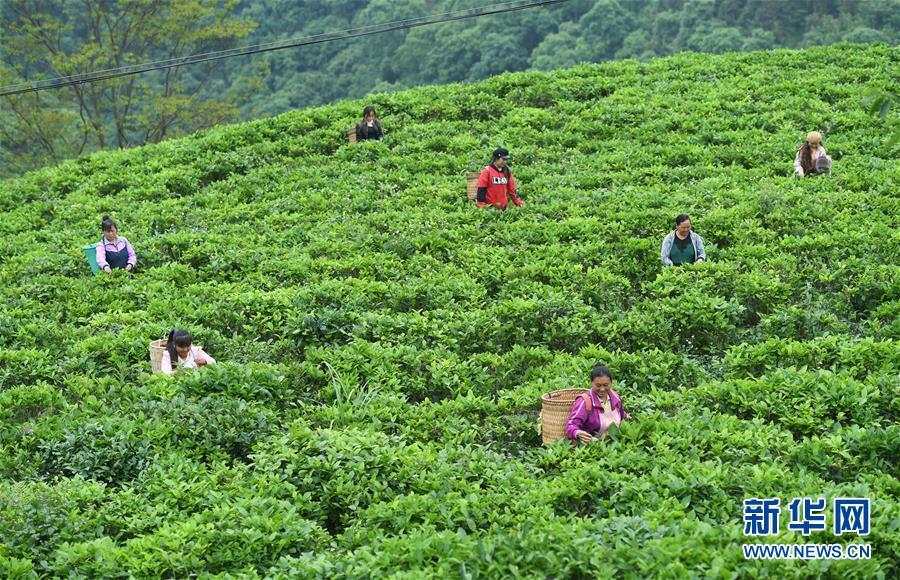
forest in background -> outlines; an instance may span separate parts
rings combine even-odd
[[[580,63],[629,58],[642,59],[684,51],[716,53],[851,42],[896,44],[900,33],[900,0],[573,0],[554,7],[534,9],[268,53],[106,81],[92,85],[5,98],[0,103],[0,176],[8,176],[101,149],[130,147],[185,134],[217,124],[274,115],[284,111],[418,85],[479,80],[505,71],[548,70]],[[250,2],[234,0],[8,0],[0,5],[0,84],[46,78],[405,19],[484,5],[476,0],[271,0]]]

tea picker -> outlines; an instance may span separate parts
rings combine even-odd
[[[117,223],[108,216],[103,216],[101,223],[102,236],[100,242],[83,247],[86,257],[94,275],[100,271],[110,272],[114,269],[121,269],[131,272],[136,265],[137,259],[134,249],[126,238],[118,235]]]
[[[366,106],[363,111],[363,116],[362,121],[348,131],[347,135],[350,143],[366,140],[380,140],[383,136],[384,132],[381,123],[373,106]]]
[[[517,183],[509,167],[509,151],[503,148],[498,148],[493,151],[491,163],[485,167],[479,174],[475,184],[476,189],[475,194],[476,206],[480,208],[492,206],[505,211],[510,200],[518,207],[524,206],[524,202],[518,194],[517,189]]]
[[[795,175],[799,177],[819,175],[820,174],[830,174],[832,161],[822,144],[822,135],[817,131],[813,131],[807,134],[805,142],[798,149],[794,163]]]
[[[193,344],[191,334],[185,330],[173,329],[169,332],[167,340],[158,340],[150,343],[151,368],[154,373],[173,374],[178,370],[194,369],[211,364],[215,364],[215,359],[209,355],[198,345]]]
[[[664,266],[668,266],[697,263],[705,261],[706,257],[703,239],[693,231],[690,217],[686,214],[681,214],[675,218],[675,230],[671,232],[663,239],[661,247],[661,259]]]
[[[579,389],[567,389],[546,394],[542,397],[541,432],[543,443],[547,445],[564,437],[575,443],[580,442],[586,444],[603,437],[613,425],[619,425],[630,416],[623,408],[620,396],[612,387],[613,378],[609,369],[604,365],[596,365],[590,373],[590,387],[587,391]]]

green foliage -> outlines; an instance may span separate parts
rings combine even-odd
[[[103,485],[77,477],[52,485],[42,482],[3,483],[0,487],[0,536],[4,550],[0,556],[32,561],[40,569],[46,567],[46,560],[60,544],[103,536],[103,526],[94,516],[94,510],[107,496]]]
[[[328,42],[94,84],[78,90],[51,91],[5,99],[0,118],[0,175],[15,175],[34,167],[98,149],[132,146],[186,133],[237,117],[250,119],[304,107],[425,84],[480,80],[503,72],[554,69],[583,63],[625,58],[647,59],[688,50],[716,53],[825,45],[844,42],[897,44],[900,33],[900,0],[785,2],[762,0],[572,0],[563,4],[391,32],[347,41]],[[89,1],[75,8],[64,2],[46,2],[35,8],[23,0],[12,0],[0,14],[6,36],[0,50],[0,84],[201,53],[234,44],[262,44],[483,6],[470,0],[384,0],[213,2],[206,0],[147,3],[143,0]],[[228,164],[210,160],[197,177],[181,172],[167,178],[172,195],[186,195],[194,178],[205,184],[228,171]],[[225,149],[237,164],[249,157],[235,148]],[[483,94],[479,104],[491,106]]]
[[[892,393],[882,393],[876,388],[855,382],[845,377],[821,373],[800,372],[783,370],[767,374],[765,379],[732,381],[701,387],[695,391],[697,397],[707,407],[743,418],[759,417],[777,423],[800,437],[824,433],[836,425],[848,422],[855,425],[879,426],[887,411],[888,405],[882,401]]]
[[[127,482],[137,476],[150,460],[150,455],[148,443],[125,431],[128,426],[109,422],[106,424],[86,423],[65,431],[59,441],[47,440],[41,443],[37,453],[43,460],[42,475],[46,478],[80,476],[111,484]]]
[[[82,74],[149,62],[163,61],[219,49],[247,36],[253,27],[252,21],[235,15],[238,1],[183,0],[178,2],[147,2],[143,0],[87,1],[77,5],[61,1],[35,3],[22,0],[9,0],[0,11],[5,44],[0,51],[0,84],[7,85]],[[20,170],[110,147],[125,148],[195,131],[235,117],[234,95],[227,94],[217,79],[224,67],[202,64],[72,86],[45,92],[3,97],[5,111],[0,116],[0,136],[4,136],[1,158]]]
[[[871,110],[868,91],[896,92],[897,49],[884,46],[839,47],[609,63],[543,73],[508,74],[477,82],[372,96],[391,128],[382,142],[348,145],[342,133],[364,103],[338,103],[123,151],[99,153],[0,184],[0,577],[608,577],[897,577],[900,294],[895,155],[882,145],[893,118]],[[747,497],[872,497],[872,561],[744,561],[740,502]],[[596,446],[542,445],[537,426],[540,395],[553,390],[586,386],[589,369],[599,361],[607,364],[631,417]],[[505,212],[478,211],[463,198],[464,174],[481,166],[498,143],[510,148],[526,206]],[[80,247],[97,239],[99,217],[112,214],[140,256],[137,273],[91,276]],[[219,363],[171,377],[149,374],[148,342],[184,326]],[[699,22],[721,19],[720,3],[670,3],[650,36],[621,35],[623,47],[666,38],[687,42]],[[679,213],[688,212],[710,255],[705,264],[663,269],[658,256],[661,239]],[[821,128],[835,163],[830,177],[796,180],[790,167],[799,141],[810,128]],[[329,7],[363,10],[364,2],[306,3],[311,20],[326,28]],[[325,68],[330,52],[322,48],[306,53]],[[567,19],[589,12],[588,2],[572,3]],[[765,28],[777,40],[803,28],[788,28]],[[807,541],[784,527],[778,542]],[[535,16],[533,45],[548,27]],[[827,533],[808,540],[844,543]],[[653,3],[617,2],[621,10]]]
[[[77,574],[92,577],[117,576],[123,569],[140,576],[179,576],[202,570],[212,574],[226,572],[245,574],[265,570],[281,556],[293,556],[320,550],[326,546],[327,533],[316,525],[300,517],[295,507],[288,502],[265,498],[251,498],[196,514],[184,521],[173,522],[161,527],[152,534],[128,541],[120,547],[107,537],[66,545],[56,553],[51,569],[57,574]]]

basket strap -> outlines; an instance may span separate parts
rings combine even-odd
[[[589,392],[578,396],[584,401],[586,410],[589,414],[592,411],[593,407],[592,397],[591,397]]]

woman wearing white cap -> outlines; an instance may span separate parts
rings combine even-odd
[[[822,135],[817,131],[811,131],[806,137],[805,143],[801,145],[796,154],[794,166],[796,176],[800,177],[813,175],[830,172],[831,160],[822,144]]]

